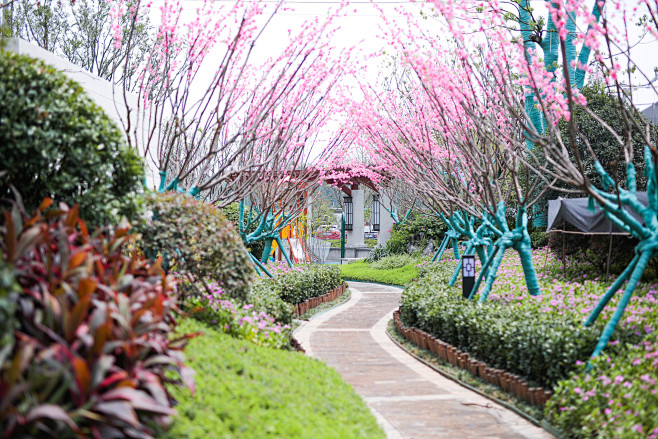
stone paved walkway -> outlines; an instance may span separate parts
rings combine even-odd
[[[399,303],[401,289],[377,284],[350,282],[351,298],[347,303],[318,316],[298,329],[295,335],[308,354],[321,359],[340,373],[365,400],[390,438],[437,438],[464,439],[468,438],[541,439],[554,437],[510,411],[444,377],[398,348],[386,335],[386,327]]]

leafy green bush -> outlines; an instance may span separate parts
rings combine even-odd
[[[557,300],[547,295],[534,297],[525,295],[520,297],[491,295],[489,300],[483,304],[462,299],[460,287],[447,287],[447,281],[454,268],[454,263],[433,264],[433,273],[426,273],[418,282],[407,285],[401,300],[401,319],[409,326],[418,327],[451,344],[493,367],[500,368],[524,377],[539,385],[551,387],[571,373],[576,366],[576,362],[587,359],[595,347],[605,323],[601,318],[593,327],[583,327],[582,314],[575,312],[564,312],[563,308],[550,306],[550,300]],[[623,341],[635,340],[634,331],[629,328],[617,328],[616,339]]]
[[[2,295],[11,290],[17,301],[13,310],[0,305],[1,312],[13,312],[13,338],[3,339],[3,348],[0,352],[0,428],[5,438],[141,437],[150,439],[154,425],[164,426],[173,412],[171,398],[163,383],[183,379],[191,386],[189,369],[183,365],[182,350],[189,337],[171,338],[177,312],[175,295],[171,294],[172,280],[163,275],[161,268],[126,251],[127,229],[121,228],[113,234],[105,232],[90,237],[75,207],[69,211],[50,209],[46,219],[38,213],[28,221],[22,218],[15,206],[0,233],[1,260],[11,265],[12,273],[3,268]],[[51,201],[46,199],[39,211],[49,208]],[[21,286],[18,293],[13,286],[17,282]]]
[[[254,305],[257,310],[262,311],[273,317],[275,321],[284,324],[291,324],[293,317],[293,307],[282,299],[282,293],[278,283],[270,281],[270,278],[257,278],[252,285],[247,296],[246,302]]]
[[[342,438],[384,438],[383,433],[364,402],[340,377],[337,372],[321,362],[294,352],[264,348],[228,336],[202,323],[189,319],[181,322],[180,328],[186,332],[201,332],[205,334],[191,341],[185,352],[191,364],[197,372],[196,379],[203,384],[194,395],[174,387],[171,392],[180,402],[177,408],[178,413],[170,430],[161,437],[194,439],[223,438],[259,439],[270,438]]]
[[[54,68],[32,58],[0,50],[0,154],[2,161],[0,168],[0,198],[11,199],[10,184],[23,191],[23,202],[28,212],[34,211],[45,197],[52,197],[69,205],[78,204],[81,216],[91,225],[117,224],[122,216],[134,218],[140,208],[140,193],[144,174],[142,161],[138,154],[126,145],[119,130],[105,113],[87,97],[79,85]]]
[[[404,285],[409,282],[418,277],[418,268],[413,262],[409,264],[399,268],[384,270],[371,268],[371,264],[369,264],[364,261],[357,261],[349,264],[340,266],[341,275],[344,279],[369,282],[377,282],[392,285]]]
[[[386,245],[386,249],[389,254],[407,253],[407,245],[412,244],[421,252],[431,239],[437,247],[448,229],[440,218],[423,214],[415,214],[401,224],[396,224],[391,231],[391,236]]]
[[[376,245],[365,260],[365,262],[370,263],[372,263],[378,261],[383,258],[384,258],[390,255],[389,254],[385,246],[380,245]]]
[[[153,215],[136,225],[136,229],[142,236],[140,245],[145,254],[153,258],[160,254],[169,265],[175,268],[179,275],[192,277],[192,282],[199,282],[207,278],[216,282],[230,295],[244,300],[248,294],[250,280],[253,275],[253,269],[246,250],[233,225],[212,205],[198,201],[187,195],[172,193],[150,195],[145,199]]]
[[[298,270],[292,270],[282,275],[277,276],[270,282],[274,282],[280,292],[280,296],[285,302],[293,304],[301,303],[311,298],[320,296],[328,292],[342,283],[340,267],[333,265],[304,265],[298,266]]]
[[[420,258],[413,257],[409,255],[403,254],[397,255],[392,255],[382,258],[377,261],[370,264],[370,268],[376,270],[387,270],[399,268],[412,264],[417,264],[421,262]]]
[[[530,234],[531,245],[533,249],[540,248],[548,245],[549,239],[549,235],[541,230],[533,230]]]

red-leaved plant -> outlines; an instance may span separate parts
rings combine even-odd
[[[159,261],[154,264],[127,249],[130,238],[127,224],[112,232],[105,230],[90,236],[83,221],[79,220],[77,207],[50,208],[53,200],[46,199],[32,218],[26,218],[16,206],[4,215],[4,224],[0,230],[2,263],[13,268],[14,281],[19,285],[18,301],[13,317],[14,335],[8,345],[0,349],[0,438],[40,437],[151,438],[155,428],[166,426],[173,411],[171,398],[164,384],[169,381],[183,382],[193,390],[192,371],[184,366],[182,351],[191,335],[172,338],[177,309],[172,280],[163,273]]]

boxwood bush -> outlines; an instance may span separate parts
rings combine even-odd
[[[193,285],[198,285],[208,279],[215,282],[227,293],[242,300],[246,299],[253,270],[247,251],[233,224],[226,219],[213,205],[196,200],[185,194],[171,193],[149,195],[145,202],[151,213],[135,227],[142,237],[140,245],[147,256],[154,258],[161,255],[169,267],[175,270],[179,276],[190,276]]]
[[[320,296],[328,292],[332,289],[340,285],[342,281],[340,267],[333,265],[303,265],[299,266],[299,270],[293,270],[283,275],[278,275],[273,279],[280,293],[280,297],[286,302],[292,304],[301,303],[311,298]]]
[[[33,212],[45,197],[51,197],[71,206],[78,203],[81,217],[91,226],[115,224],[124,216],[132,219],[139,211],[143,174],[143,163],[137,152],[127,146],[120,131],[109,117],[87,97],[80,85],[69,79],[62,73],[38,60],[0,50],[0,157],[0,199],[13,199],[10,184],[23,192],[23,202],[28,212]]]
[[[489,300],[482,304],[462,299],[461,288],[447,286],[447,280],[455,267],[454,263],[440,263],[424,268],[424,275],[419,282],[408,284],[401,298],[401,317],[405,324],[422,329],[468,353],[493,367],[500,368],[524,377],[537,384],[551,388],[575,369],[577,361],[585,361],[594,349],[605,323],[602,318],[590,328],[582,326],[582,314],[575,312],[563,312],[558,309],[547,306],[545,300],[551,300],[548,296],[531,297],[526,294],[523,300]],[[619,327],[615,335],[619,341],[637,340],[634,329]]]

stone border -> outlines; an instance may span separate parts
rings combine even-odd
[[[331,290],[327,293],[321,296],[316,297],[309,299],[304,302],[295,305],[293,313],[296,317],[300,317],[310,310],[319,306],[324,303],[332,302],[342,296],[347,288],[347,285],[344,281],[343,284]]]
[[[482,379],[486,382],[498,386],[503,390],[516,396],[535,406],[543,407],[552,394],[551,390],[546,390],[541,387],[529,387],[528,383],[519,376],[502,370],[490,367],[484,362],[471,358],[468,354],[420,329],[406,327],[400,318],[400,313],[399,309],[393,312],[394,325],[403,336],[420,348],[428,350],[454,366],[468,371],[473,375]]]

